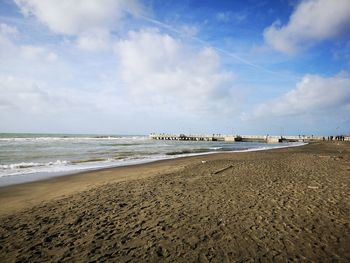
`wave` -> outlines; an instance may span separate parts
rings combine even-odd
[[[92,170],[122,166],[132,165],[150,162],[165,159],[170,159],[157,154],[156,156],[146,156],[120,157],[100,159],[98,158],[74,161],[61,161],[59,160],[55,162],[42,163],[28,162],[0,165],[0,186],[9,185],[9,184],[33,181],[38,180],[35,178],[46,178]]]
[[[129,143],[108,143],[100,144],[100,146],[106,146],[110,147],[117,146],[115,147],[131,146],[136,146],[143,145],[143,143],[139,142],[141,143],[135,143],[131,142]]]
[[[14,163],[12,164],[6,164],[0,165],[0,170],[10,170],[19,169],[36,167],[45,166],[64,165],[68,164],[70,162],[63,160],[64,161],[58,160],[54,162],[43,163],[29,162]]]
[[[204,153],[213,151],[209,148],[201,148],[199,149],[188,149],[177,151],[167,152],[166,155],[176,155],[189,154]]]
[[[220,150],[224,148],[222,147],[211,147],[208,149],[213,150]]]
[[[308,144],[309,143],[301,142],[290,142],[288,143],[281,143],[274,145],[262,147],[253,148],[249,148],[237,150],[231,151],[234,152],[250,152],[261,151],[277,149],[288,148],[303,146]]]
[[[22,176],[20,175],[37,174],[56,174],[54,173],[64,174],[71,173],[75,171],[80,171],[85,170],[102,168],[110,163],[111,163],[115,160],[103,159],[88,159],[90,160],[72,161],[63,161],[59,160],[52,162],[43,163],[31,162],[26,162],[0,165],[0,177],[5,177],[17,175]]]
[[[0,141],[7,141],[23,142],[34,141],[32,142],[41,141],[76,141],[83,140],[81,141],[88,140],[129,140],[136,141],[134,140],[140,141],[149,139],[149,137],[147,136],[107,136],[77,137],[79,136],[75,137],[61,136],[63,137],[12,137],[0,138]]]
[[[6,180],[11,180],[8,178],[20,178],[15,182],[23,182],[28,179],[21,179],[22,175],[26,178],[38,178],[39,174],[43,178],[67,174],[76,173],[89,170],[94,170],[111,167],[123,166],[149,162],[160,160],[177,158],[187,156],[205,155],[220,152],[235,152],[258,151],[278,148],[291,147],[305,145],[305,143],[293,143],[283,144],[269,145],[266,144],[252,148],[241,145],[243,147],[238,147],[238,145],[225,145],[221,146],[215,145],[206,145],[202,148],[192,149],[175,148],[175,149],[167,148],[165,153],[165,148],[158,149],[158,144],[151,144],[157,149],[156,152],[147,151],[143,151],[103,152],[89,153],[89,155],[83,154],[79,155],[56,155],[58,160],[54,157],[48,162],[35,161],[21,162],[6,164],[0,164],[0,177],[4,178],[0,182],[0,186],[6,184]],[[53,162],[51,160],[55,158]]]
[[[90,158],[92,159],[78,160],[70,161],[70,165],[71,164],[75,165],[74,164],[88,163],[101,162],[105,162],[112,161],[115,159],[109,158]]]

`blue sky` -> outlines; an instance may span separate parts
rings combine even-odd
[[[284,134],[319,134],[350,133],[350,0],[321,0],[229,1],[83,0],[70,1],[66,0],[0,0],[0,132],[38,132],[147,134],[151,132],[197,133],[281,134],[282,129]]]

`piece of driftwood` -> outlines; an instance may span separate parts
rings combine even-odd
[[[233,167],[233,165],[231,165],[229,166],[224,168],[216,171],[211,174],[214,174],[215,175],[225,171]]]

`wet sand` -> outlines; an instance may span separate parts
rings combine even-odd
[[[350,142],[308,144],[302,147],[255,152],[207,155],[104,170],[57,178],[39,182],[0,188],[0,262],[65,262],[193,262],[294,261],[350,262]]]

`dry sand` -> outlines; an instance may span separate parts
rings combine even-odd
[[[86,173],[16,186],[0,188],[0,262],[6,262],[65,262],[92,262],[96,261],[125,262],[197,262],[289,261],[350,262],[350,143],[329,143],[317,143],[301,147],[258,152],[208,155]]]

